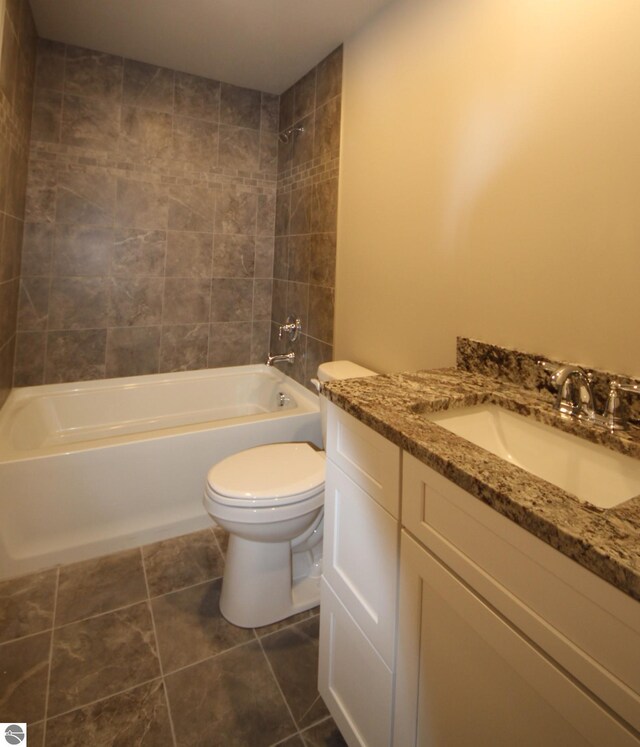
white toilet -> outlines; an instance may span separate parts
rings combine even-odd
[[[325,462],[325,454],[309,444],[296,442],[270,444],[249,449],[230,456],[212,467],[208,473],[204,499],[205,508],[215,521],[230,533],[220,603],[221,613],[233,624],[246,628],[266,625],[311,608],[319,604],[322,563],[322,544]],[[321,382],[374,375],[374,372],[348,361],[321,363],[317,375]],[[326,402],[320,397],[323,439],[326,435]]]

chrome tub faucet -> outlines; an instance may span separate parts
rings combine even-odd
[[[271,366],[278,363],[286,363],[293,364],[295,357],[295,352],[290,352],[285,354],[268,355],[266,362],[266,366]]]

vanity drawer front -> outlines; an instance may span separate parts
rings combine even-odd
[[[393,667],[393,656],[396,625],[396,609],[399,544],[399,526],[397,521],[331,461],[327,460],[325,491],[325,515],[323,565],[323,573],[343,603],[389,667]]]
[[[399,517],[400,463],[401,449],[333,404],[328,403],[327,436],[327,456],[343,470],[355,483],[363,489],[394,517]]]
[[[466,582],[636,729],[640,730],[640,604],[501,515],[406,453],[403,460],[403,525]]]

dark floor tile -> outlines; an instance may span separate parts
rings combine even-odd
[[[253,642],[168,676],[166,682],[171,712],[178,745],[182,747],[189,745],[206,745],[210,747],[266,747],[283,740],[296,731],[287,709],[258,643]]]
[[[85,561],[61,567],[56,612],[56,625],[59,626],[129,605],[146,599],[147,594],[140,550],[136,549],[104,557]]]
[[[53,612],[57,571],[51,570],[44,572],[0,582],[0,642],[40,632],[53,626]]]
[[[226,530],[221,527],[216,525],[213,529],[213,531],[219,546],[225,556],[228,548],[229,540],[229,534]]]
[[[157,596],[222,576],[224,562],[211,529],[206,529],[201,531],[151,544],[142,548],[150,596]]]
[[[347,744],[337,727],[333,719],[331,717],[317,724],[302,732],[304,747],[347,747]]]
[[[162,745],[169,747],[173,742],[167,704],[163,684],[158,680],[47,721],[46,744],[52,747],[108,747],[112,746],[127,747],[154,747]],[[28,741],[31,747],[31,734]]]
[[[160,670],[155,645],[150,611],[147,603],[141,603],[130,607],[66,626],[54,631],[54,638],[49,700],[49,714],[56,715],[108,696],[159,676]]]
[[[253,639],[253,632],[249,629],[240,628],[229,623],[222,617],[219,608],[219,602],[222,580],[217,579],[151,600],[160,655],[164,671],[169,672],[196,662]]]
[[[308,619],[318,614],[319,612],[319,607],[315,607],[310,610],[305,611],[292,616],[280,621],[255,629],[256,634],[260,637],[271,634],[280,630]]]
[[[299,727],[303,728],[330,714],[329,713],[317,690],[319,617],[314,617],[261,639],[262,644],[292,713]]]
[[[44,721],[39,721],[41,722],[27,724],[27,738],[29,747],[43,747],[44,743]]]
[[[272,747],[304,747],[304,744],[300,736],[295,735],[281,742],[279,742]]]
[[[51,631],[0,645],[0,722],[36,722],[44,718],[45,711],[45,701],[51,638]]]

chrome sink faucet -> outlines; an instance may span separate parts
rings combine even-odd
[[[591,373],[578,366],[569,365],[557,366],[545,360],[538,360],[539,365],[550,375],[551,382],[557,390],[556,403],[556,409],[562,413],[581,419],[594,420],[596,415],[591,385],[593,378]]]
[[[634,383],[623,383],[615,379],[609,381],[609,391],[603,414],[596,413],[591,385],[594,379],[593,374],[578,366],[574,366],[569,364],[558,366],[540,358],[537,363],[550,375],[550,379],[557,391],[555,407],[559,412],[593,424],[611,431],[626,430],[629,426],[627,415],[620,396],[621,392],[640,394],[640,384]]]

